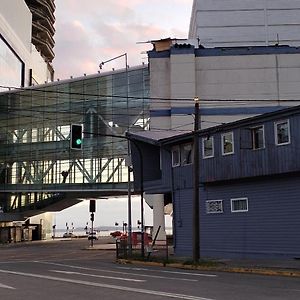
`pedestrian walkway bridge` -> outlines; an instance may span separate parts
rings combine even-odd
[[[124,136],[125,132],[147,129],[149,120],[149,74],[147,65],[134,68],[72,79],[10,91],[0,93],[0,203],[1,209],[0,220],[9,219],[9,214],[23,218],[44,211],[59,210],[74,204],[82,199],[94,198],[104,196],[127,194],[128,176],[128,169],[125,164],[125,160],[128,154],[127,139],[112,137],[115,135]],[[82,124],[84,135],[82,150],[70,149],[70,124]]]

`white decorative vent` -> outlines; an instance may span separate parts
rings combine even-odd
[[[223,213],[223,200],[207,200],[206,203],[206,213],[208,214],[219,213]]]

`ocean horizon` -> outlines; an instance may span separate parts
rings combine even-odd
[[[55,236],[58,237],[62,237],[66,233],[71,233],[75,235],[76,236],[86,236],[91,232],[91,228],[79,227],[77,228],[68,228],[70,229],[63,228],[59,228],[55,229]],[[122,226],[98,226],[94,228],[94,233],[95,231],[97,236],[110,236],[111,232],[119,231],[123,232],[123,230]],[[166,232],[168,235],[172,234],[172,228],[166,228]],[[137,227],[133,227],[132,230],[133,232],[136,231],[140,232],[141,229]],[[146,227],[145,232],[150,233],[149,229],[147,228]]]

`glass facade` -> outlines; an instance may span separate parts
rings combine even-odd
[[[8,89],[3,87],[19,87],[23,86],[23,76],[24,64],[15,54],[11,49],[4,41],[0,35],[0,88],[0,92]]]
[[[144,66],[139,68],[130,69],[126,72],[112,72],[106,75],[101,74],[29,88],[20,91],[0,93],[0,188],[3,196],[5,191],[11,196],[4,206],[6,210],[18,208],[51,198],[55,193],[55,189],[61,190],[62,185],[68,190],[77,189],[101,189],[101,184],[126,183],[128,174],[125,165],[125,158],[128,154],[127,139],[112,137],[116,135],[124,136],[126,131],[141,130],[147,129],[149,118],[149,68]],[[71,124],[81,124],[83,128],[83,139],[82,150],[74,150],[70,148],[70,130]]]

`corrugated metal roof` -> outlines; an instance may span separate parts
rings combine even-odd
[[[141,131],[133,133],[127,133],[127,135],[130,139],[131,137],[137,140],[142,141],[153,144],[158,144],[164,141],[174,137],[184,136],[187,134],[191,133],[191,131],[187,131],[167,130],[150,130],[148,131]]]

